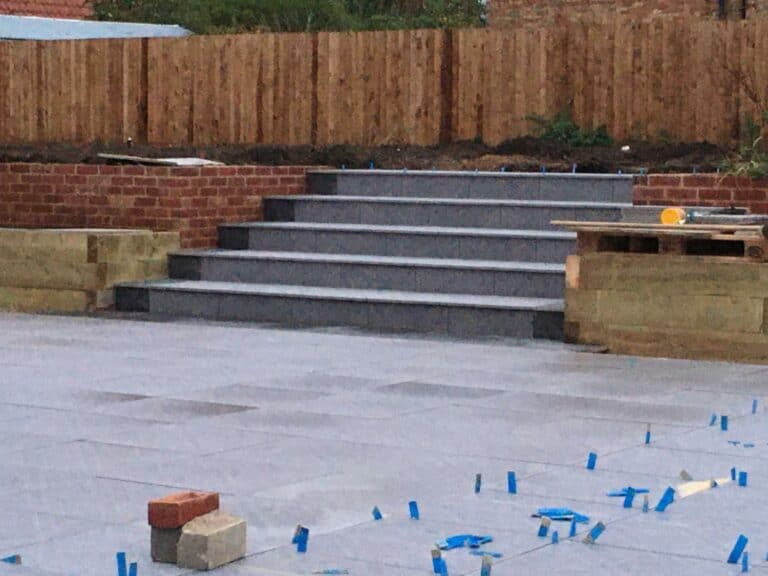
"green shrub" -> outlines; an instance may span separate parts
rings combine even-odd
[[[750,117],[745,117],[742,126],[742,143],[737,152],[725,159],[721,165],[721,169],[730,174],[738,176],[745,176],[755,179],[763,179],[768,178],[768,153],[762,139],[763,125],[768,121],[768,111],[764,111],[761,116],[762,125]]]
[[[533,123],[535,135],[543,139],[568,144],[575,147],[608,146],[613,145],[613,140],[608,133],[606,126],[602,125],[594,129],[581,127],[574,121],[569,111],[563,111],[550,118],[538,115],[530,115],[525,118]]]
[[[115,20],[178,24],[198,33],[221,33],[266,30],[277,32],[299,32],[304,31],[421,28],[441,28],[482,25],[484,6],[481,0],[95,0],[94,7],[97,17],[102,20]]]

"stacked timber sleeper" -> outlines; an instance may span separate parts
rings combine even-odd
[[[125,285],[118,290],[118,308],[161,315],[275,323],[288,326],[346,326],[381,332],[439,333],[460,337],[490,336],[558,339],[562,337],[565,258],[575,250],[575,234],[553,228],[552,219],[617,221],[631,200],[632,179],[620,176],[374,171],[323,171],[309,175],[309,196],[265,198],[265,222],[225,225],[220,228],[220,250],[178,252],[169,259],[171,281]]]

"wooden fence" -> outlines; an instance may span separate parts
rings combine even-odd
[[[768,108],[768,19],[743,22],[691,21],[662,18],[643,23],[614,19],[598,23],[511,30],[404,31],[302,34],[267,34],[169,39],[55,42],[0,42],[0,142],[123,141],[127,138],[162,145],[258,143],[269,144],[422,144],[477,139],[493,144],[531,132],[529,114],[550,115],[569,107],[580,124],[594,126],[605,124],[615,138],[654,138],[664,135],[674,139],[729,144],[739,137],[742,119]]]

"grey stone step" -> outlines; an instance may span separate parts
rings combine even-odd
[[[223,249],[355,254],[436,258],[563,263],[568,255],[575,249],[575,234],[568,232],[466,228],[387,226],[343,224],[257,222],[221,226],[219,230],[219,247]]]
[[[210,251],[187,251],[171,254],[169,258],[170,277],[176,279],[228,282],[317,286],[362,289],[395,290],[414,292],[455,293],[520,297],[563,298],[565,265],[561,264],[393,257],[358,255],[276,252],[237,250],[232,251],[214,250]]]
[[[271,197],[265,199],[265,215],[267,221],[345,223],[410,226],[429,226],[543,230],[556,228],[549,223],[553,220],[616,221],[621,220],[622,210],[632,205],[614,203],[455,199],[347,196],[295,196],[291,197]]]
[[[443,334],[458,337],[499,336],[503,337],[560,339],[562,335],[563,304],[561,300],[449,294],[431,294],[393,291],[340,289],[336,288],[195,281],[161,281],[118,286],[116,290],[116,305],[118,310],[147,312],[162,316],[187,317],[226,321],[269,322],[291,327],[328,326],[352,327],[380,332],[405,332]]]
[[[461,198],[613,202],[632,203],[633,180],[631,176],[617,175],[474,172],[365,170],[326,170],[309,173],[308,178],[309,194],[358,196]]]

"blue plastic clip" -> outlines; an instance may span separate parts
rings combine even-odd
[[[379,521],[383,518],[382,514],[380,510],[377,506],[375,506],[372,511],[372,516],[375,521]]]
[[[731,479],[732,481],[736,481],[737,479],[737,471],[735,467],[733,467],[730,472],[731,474]]]
[[[475,494],[479,494],[481,490],[482,480],[482,474],[478,473],[476,475],[474,489]]]
[[[129,565],[129,576],[137,576],[138,572],[138,563],[134,562]]]
[[[644,513],[648,513],[649,511],[649,496],[645,494],[642,508],[642,512]]]
[[[492,567],[493,563],[493,559],[489,556],[484,556],[482,560],[481,571],[481,576],[491,576]]]
[[[542,166],[541,168],[541,172],[542,174],[546,174],[547,172],[546,166]]]
[[[742,443],[740,441],[736,440],[728,440],[728,443],[734,446],[738,446]]]
[[[668,506],[674,502],[674,497],[675,491],[672,487],[668,487],[662,496],[661,500],[660,500],[655,509],[658,512],[664,512]]]
[[[502,166],[500,170],[502,173],[506,172],[506,167],[504,166]]]
[[[369,170],[373,170],[375,169],[375,165],[373,161],[370,161],[369,166]]]
[[[471,555],[480,557],[489,556],[495,559],[503,558],[503,553],[494,552],[479,550],[470,550],[469,553]]]
[[[633,507],[633,502],[636,492],[633,488],[629,487],[627,490],[627,493],[623,503],[623,507],[628,509]]]
[[[309,536],[309,529],[300,525],[298,525],[295,531],[292,543],[297,545],[297,552],[302,553],[306,553],[308,540]]]
[[[419,510],[418,505],[416,501],[413,501],[409,502],[409,508],[410,518],[414,520],[419,520],[420,518]]]
[[[588,459],[586,468],[589,470],[594,470],[596,465],[597,459],[597,454],[593,452],[589,452]]]
[[[727,563],[732,564],[737,564],[743,553],[749,541],[747,537],[742,534],[739,535],[735,544],[728,558]]]
[[[717,414],[713,413],[711,416],[709,424],[709,426],[715,426],[717,422]]]
[[[749,571],[749,554],[746,550],[742,556],[741,572],[744,573],[748,573]]]
[[[575,515],[573,519],[572,519],[569,531],[569,538],[573,538],[576,534],[577,524]]]
[[[618,170],[618,175],[622,175],[623,173],[621,169]]]
[[[433,571],[436,574],[441,574],[441,570],[443,562],[443,560],[441,556],[441,552],[439,548],[434,548],[431,553],[432,557]]]
[[[552,538],[551,540],[552,544],[558,544],[559,542],[559,536],[558,531],[553,531],[552,534]]]
[[[605,530],[605,526],[602,522],[598,522],[590,531],[584,538],[583,542],[589,544],[594,544],[601,535]]]
[[[721,430],[723,431],[727,431],[728,429],[728,416],[724,415],[722,415],[720,420],[721,426]]]
[[[1,562],[9,564],[20,565],[22,564],[21,556],[19,555],[13,555],[5,558],[0,559],[0,563]]]
[[[117,572],[118,576],[128,576],[126,560],[126,556],[125,552],[119,552],[116,554]]]
[[[341,166],[341,170],[344,171],[346,171],[347,168],[345,164],[342,164]]]
[[[645,438],[645,445],[649,445],[651,441],[651,424],[648,424],[647,427]]]
[[[746,487],[747,483],[748,475],[746,471],[740,471],[738,475],[738,486],[742,487]]]
[[[753,443],[745,443],[747,442],[743,443],[743,447],[748,449],[750,448],[754,448],[755,446],[755,444]]]
[[[512,494],[516,494],[517,492],[516,475],[514,471],[509,471],[507,476],[508,482],[508,493]]]
[[[551,523],[550,519],[546,517],[542,517],[540,526],[538,532],[538,537],[543,538],[547,536]]]
[[[758,406],[758,401],[757,399],[753,399],[752,406],[752,414],[756,414]]]

